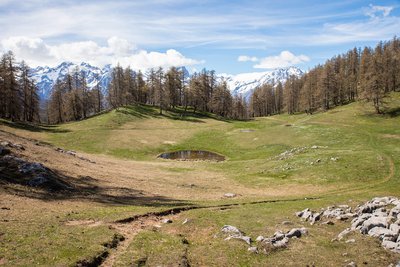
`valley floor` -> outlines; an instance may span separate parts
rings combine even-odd
[[[385,250],[378,239],[354,231],[342,241],[331,241],[350,224],[350,220],[333,220],[333,225],[318,222],[312,225],[295,216],[295,212],[309,208],[316,211],[334,205],[346,204],[353,208],[376,196],[389,196],[400,197],[400,116],[375,116],[368,103],[354,103],[327,112],[313,115],[282,115],[255,119],[249,122],[225,121],[208,116],[193,115],[183,118],[171,112],[163,116],[157,115],[157,110],[144,106],[122,108],[83,121],[54,126],[28,126],[4,121],[0,121],[0,140],[8,142],[12,157],[39,163],[48,168],[54,181],[45,187],[28,187],[24,177],[14,176],[9,165],[0,165],[0,265],[5,266],[137,266],[344,266],[352,262],[358,265],[387,266],[400,261],[400,254]],[[309,234],[290,241],[287,248],[265,253],[256,254],[248,251],[248,245],[241,240],[226,240],[220,229],[225,225],[235,226],[253,239],[251,246],[257,246],[256,236],[271,236],[278,230],[286,231],[293,228],[306,227]],[[181,149],[200,149],[216,152],[227,157],[225,162],[173,161],[156,158],[159,153]],[[392,106],[399,107],[400,95],[392,94],[390,101]],[[226,197],[226,193],[233,193],[233,197]],[[356,242],[345,242],[351,238]]]

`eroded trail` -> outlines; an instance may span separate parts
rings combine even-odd
[[[189,210],[200,209],[222,209],[238,207],[246,205],[251,205],[271,203],[315,200],[318,198],[303,198],[299,199],[286,199],[268,200],[237,203],[207,206],[193,206],[174,208],[158,212],[152,212],[125,218],[111,223],[107,223],[99,221],[94,222],[84,221],[70,221],[65,223],[68,225],[84,225],[90,227],[106,224],[111,228],[116,230],[118,234],[114,237],[113,241],[105,245],[107,249],[99,255],[95,256],[89,261],[82,260],[77,262],[75,266],[98,266],[109,267],[114,266],[120,257],[124,254],[131,243],[133,242],[136,235],[143,231],[148,231],[160,228],[165,224],[170,222],[179,221],[180,214]],[[189,263],[185,253],[182,259],[183,262]]]

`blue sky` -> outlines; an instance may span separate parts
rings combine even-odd
[[[355,46],[374,46],[380,40],[389,40],[395,35],[400,35],[400,1],[364,1],[359,0],[337,1],[211,1],[157,0],[135,1],[73,1],[28,0],[22,1],[0,0],[0,50],[5,51],[11,49],[19,59],[25,59],[31,66],[44,65],[54,66],[66,60],[77,62],[85,61],[95,65],[113,64],[130,65],[135,69],[144,69],[158,66],[167,67],[175,65],[186,65],[192,70],[213,69],[220,73],[238,74],[236,73],[263,71],[277,67],[295,65],[305,70],[323,62],[334,55],[345,52]]]

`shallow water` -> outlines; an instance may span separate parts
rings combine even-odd
[[[212,152],[199,150],[180,150],[182,151],[169,152],[163,153],[158,156],[159,158],[175,160],[201,160],[220,161],[224,161],[225,157],[221,155]]]

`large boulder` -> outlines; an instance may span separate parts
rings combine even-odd
[[[372,228],[379,227],[388,228],[388,218],[386,217],[378,217],[372,216],[374,217],[371,217],[365,221],[364,221],[360,230],[361,233],[363,234],[367,234]]]
[[[385,240],[396,241],[398,234],[397,234],[393,232],[389,229],[381,227],[375,227],[370,230],[369,230],[368,234],[369,236],[378,238],[382,240],[385,239]]]
[[[354,218],[351,223],[351,229],[354,230],[361,228],[363,223],[372,216],[372,214],[366,213]]]

